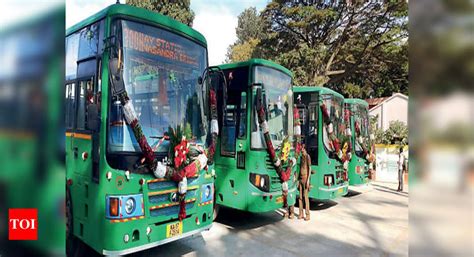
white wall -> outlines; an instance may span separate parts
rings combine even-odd
[[[391,97],[378,106],[375,107],[369,111],[369,115],[372,116],[378,115],[378,127],[384,130],[388,129],[389,125],[391,121],[397,121],[395,120],[401,121],[408,125],[408,98],[405,96],[400,94],[396,94]]]

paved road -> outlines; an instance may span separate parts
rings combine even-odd
[[[408,192],[396,192],[397,185],[386,183],[374,183],[370,186],[352,189],[350,196],[324,203],[312,202],[311,215],[311,221],[283,219],[278,213],[252,214],[229,209],[222,209],[212,228],[201,235],[168,244],[133,255],[136,256],[286,256],[408,256]]]

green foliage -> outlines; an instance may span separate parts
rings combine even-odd
[[[159,1],[153,0],[127,0],[126,3],[130,5],[138,7],[147,9],[153,11],[166,15],[191,27],[195,16],[194,12],[190,9],[190,0],[163,0]]]
[[[257,13],[256,7],[251,7],[244,10],[238,17],[238,24],[236,28],[237,41],[233,44],[229,46],[226,56],[226,62],[234,62],[245,61],[251,58],[258,57],[258,51],[256,48],[262,39],[266,37],[265,30],[265,24],[261,17]]]
[[[348,96],[360,98],[389,96],[396,92],[408,94],[408,4],[404,1],[355,1],[328,1],[272,0],[258,16],[252,9],[245,10],[239,17],[239,24],[236,29],[238,37],[237,42],[228,48],[228,61],[236,61],[245,58],[263,58],[272,60],[292,70],[295,76],[294,83],[298,85],[318,85],[330,87]],[[252,38],[260,39],[255,47],[255,41],[250,42]]]
[[[238,17],[238,25],[236,29],[237,40],[236,44],[240,44],[253,39],[260,39],[264,38],[265,34],[263,29],[264,27],[264,22],[259,16],[255,7],[251,7],[244,10]]]
[[[258,44],[260,41],[259,39],[251,38],[251,39],[240,44],[235,44],[229,47],[227,55],[227,58],[228,62],[236,62],[245,61],[251,58],[254,54],[255,49]]]
[[[399,121],[391,121],[389,127],[386,131],[379,129],[375,131],[375,135],[376,143],[387,144],[393,144],[408,145],[408,129],[407,125],[403,122]]]

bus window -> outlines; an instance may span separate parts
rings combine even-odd
[[[227,97],[225,101],[220,104],[225,105],[223,109],[222,129],[221,142],[221,155],[234,157],[236,149],[236,139],[245,137],[246,127],[246,96],[245,91],[247,88],[248,72],[248,68],[237,68],[225,72],[228,81],[227,92]]]
[[[65,93],[66,95],[66,108],[65,112],[66,118],[65,116],[66,128],[71,130],[74,126],[74,112],[76,103],[75,102],[76,98],[75,97],[75,92],[76,88],[75,87],[75,83],[71,83],[66,85]]]
[[[246,108],[247,104],[247,100],[246,93],[242,91],[241,96],[239,114],[240,118],[239,119],[239,131],[238,138],[241,139],[245,138],[246,134],[247,115]]]
[[[79,90],[77,114],[77,129],[82,130],[86,130],[87,126],[86,121],[87,121],[86,116],[87,105],[90,104],[94,103],[93,81],[92,79],[90,80],[84,81],[80,81],[79,84]]]
[[[237,115],[238,110],[236,105],[227,104],[225,112],[222,131],[221,148],[221,155],[226,156],[235,156],[236,135]]]

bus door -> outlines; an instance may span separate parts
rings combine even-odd
[[[307,130],[306,134],[307,136],[306,141],[306,147],[311,158],[311,165],[318,165],[319,153],[318,135],[319,133],[318,118],[319,104],[313,102],[308,105],[307,126],[306,125]]]

